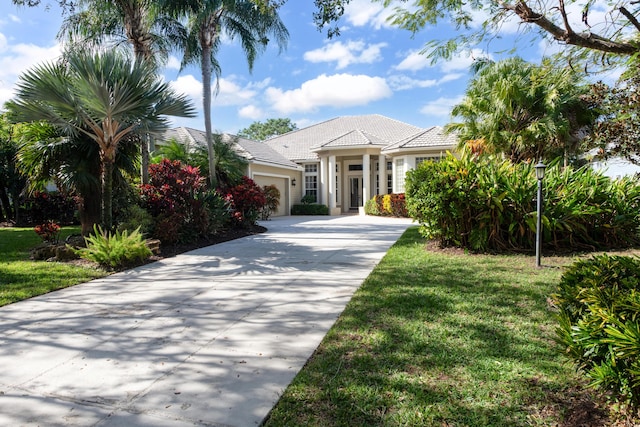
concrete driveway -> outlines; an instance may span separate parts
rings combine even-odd
[[[12,305],[0,308],[0,426],[258,426],[338,317],[356,289],[411,222],[407,220],[356,216],[332,217],[285,217],[263,223],[269,232],[201,249]]]

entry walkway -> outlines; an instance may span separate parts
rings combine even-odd
[[[0,308],[0,426],[258,426],[331,327],[359,285],[408,226],[409,220],[354,216],[333,217],[286,217],[266,222],[269,232],[201,249],[67,289]]]

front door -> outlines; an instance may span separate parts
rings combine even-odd
[[[362,206],[362,178],[358,177],[350,177],[350,209],[358,209],[358,207]]]

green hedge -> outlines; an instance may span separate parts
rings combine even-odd
[[[329,215],[329,210],[328,206],[320,204],[294,204],[291,210],[291,215]]]
[[[602,255],[588,260],[577,261],[564,274],[559,285],[558,293],[552,296],[552,300],[559,310],[558,342],[561,344],[563,353],[577,365],[591,380],[591,386],[602,390],[614,401],[637,410],[640,406],[640,258]]]
[[[406,182],[407,207],[410,215],[421,224],[421,231],[425,237],[439,239],[441,246],[459,246],[475,251],[498,250],[532,250],[535,245],[537,179],[532,163],[513,164],[496,156],[474,156],[464,151],[459,159],[450,155],[438,162],[430,161],[424,162],[416,169],[408,172]],[[640,243],[640,184],[631,178],[612,180],[587,166],[577,169],[552,164],[548,168],[543,184],[545,197],[543,219],[545,248],[557,250],[586,250],[629,247]]]

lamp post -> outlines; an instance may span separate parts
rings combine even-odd
[[[542,195],[542,182],[544,178],[545,174],[546,165],[542,163],[542,159],[535,166],[536,176],[538,184],[537,191],[537,211],[536,234],[536,267],[541,267],[541,260],[542,238],[542,208],[543,204]]]

